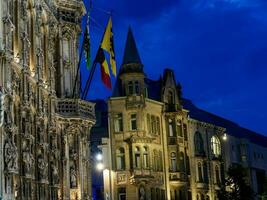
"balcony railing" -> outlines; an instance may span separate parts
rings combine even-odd
[[[183,172],[171,172],[170,171],[169,176],[170,181],[177,181],[186,182],[188,178],[187,179],[187,174]]]
[[[63,99],[57,99],[57,103],[56,112],[60,115],[71,118],[89,118],[94,119],[95,117],[95,107],[94,109],[95,104],[90,102],[79,99],[61,98]]]

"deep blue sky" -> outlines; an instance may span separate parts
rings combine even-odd
[[[157,79],[166,67],[174,69],[177,81],[181,82],[183,89],[183,96],[192,100],[198,107],[236,122],[242,126],[267,135],[267,29],[267,0],[133,0],[93,0],[93,9],[91,14],[96,23],[91,23],[91,33],[92,57],[94,57],[109,16],[100,10],[113,10],[113,18],[117,67],[121,65],[126,36],[129,25],[132,27],[146,74],[150,79]],[[111,91],[107,90],[101,82],[98,68],[94,77],[88,97],[92,99],[99,98],[106,98],[111,95]],[[87,78],[87,71],[83,65],[82,77]],[[87,5],[89,0],[84,0]]]

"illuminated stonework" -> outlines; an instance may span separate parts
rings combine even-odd
[[[0,145],[1,149],[0,174],[0,198],[5,200],[22,199],[42,200],[47,199],[56,200],[60,199],[64,200],[91,199],[91,182],[89,140],[90,130],[94,123],[94,104],[79,99],[79,79],[76,85],[74,96],[72,95],[78,59],[77,50],[80,31],[80,20],[85,11],[82,1],[74,0],[0,0],[0,97],[1,101],[0,116]]]

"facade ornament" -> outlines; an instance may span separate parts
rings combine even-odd
[[[23,31],[21,35],[21,38],[23,42],[22,49],[23,49],[23,53],[22,57],[23,61],[23,65],[24,69],[29,70],[29,50],[31,45],[30,42],[28,35],[26,31]]]
[[[28,147],[27,145],[24,151],[23,150],[23,155],[22,157],[25,169],[25,174],[28,175],[32,173],[32,169],[34,162],[34,158],[30,151],[29,145]]]
[[[53,163],[51,164],[52,174],[52,183],[55,185],[59,183],[59,174],[58,167]]]
[[[77,174],[75,169],[73,168],[75,167],[71,167],[70,170],[70,184],[71,188],[73,188],[77,187]]]
[[[39,155],[37,160],[37,164],[39,175],[40,177],[38,178],[43,179],[47,179],[47,169],[48,165],[44,158],[43,159],[43,155]]]
[[[4,148],[4,160],[7,172],[16,172],[18,169],[18,155],[17,148],[13,141],[11,137],[8,137],[5,143]]]

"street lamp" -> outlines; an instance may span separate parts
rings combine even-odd
[[[101,171],[105,168],[104,167],[103,163],[97,163],[96,167],[97,169],[97,170]]]
[[[103,157],[101,153],[100,153],[96,155],[96,160],[98,161],[102,161]]]
[[[225,142],[227,140],[227,136],[225,132],[224,135],[223,134],[222,138]]]

